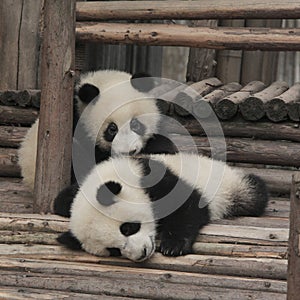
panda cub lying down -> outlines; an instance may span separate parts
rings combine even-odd
[[[81,187],[71,186],[62,191],[55,200],[54,209],[57,214],[65,215],[70,207],[64,203],[71,203],[71,214],[69,231],[62,234],[57,240],[71,249],[83,249],[92,254],[100,256],[121,255],[137,262],[148,259],[154,252],[156,248],[156,237],[160,240],[159,251],[168,256],[177,256],[192,253],[192,247],[195,241],[199,230],[211,220],[241,216],[259,216],[263,214],[268,201],[268,197],[265,183],[257,176],[250,174],[245,174],[240,170],[234,169],[222,162],[213,160],[203,156],[185,153],[180,153],[172,155],[166,154],[138,157],[115,157],[96,165],[86,178]]]

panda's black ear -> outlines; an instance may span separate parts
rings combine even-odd
[[[113,181],[109,181],[104,184],[100,186],[97,192],[97,200],[101,205],[105,206],[109,206],[115,203],[114,196],[119,194],[122,188],[122,186],[118,183]]]
[[[131,85],[137,90],[141,92],[147,92],[153,89],[155,84],[154,81],[154,80],[151,75],[146,73],[141,72],[139,73],[135,73],[131,78]]]
[[[78,95],[81,101],[87,104],[89,103],[96,97],[100,94],[100,90],[95,86],[91,84],[86,83],[81,86],[78,92]]]

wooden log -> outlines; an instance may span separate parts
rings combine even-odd
[[[278,228],[283,228],[288,229],[289,227],[289,219],[287,218],[276,218],[264,216],[260,216],[262,217],[242,217],[231,219],[226,219],[216,220],[211,223],[212,224],[217,224],[234,226],[257,227]],[[281,200],[281,201],[285,201],[289,202],[289,198],[283,198],[287,200]],[[272,201],[276,201],[272,199],[280,199],[278,198],[271,198],[271,202]],[[279,202],[280,200],[276,200]]]
[[[145,276],[142,280],[146,280],[147,274],[154,272],[150,269],[160,269],[164,274],[164,270],[173,271],[190,272],[189,276],[198,276],[204,274],[211,274],[226,275],[238,277],[243,276],[253,277],[264,279],[273,279],[285,280],[287,276],[286,272],[287,264],[287,259],[251,258],[236,258],[217,256],[210,256],[188,255],[175,258],[166,257],[156,252],[151,259],[140,265]],[[50,260],[44,260],[28,259],[24,260],[16,258],[0,258],[1,274],[11,271],[15,273],[18,269],[22,271],[26,267],[28,271],[30,270],[32,276],[36,273],[52,274],[58,276],[60,274],[70,274],[75,275],[85,273],[85,277],[89,275],[97,278],[97,272],[101,272],[101,268],[108,270],[108,269],[121,271],[119,265],[127,271],[128,278],[137,271],[141,277],[140,271],[130,268],[126,268],[126,266],[137,266],[137,264],[121,258],[114,258],[96,257],[99,264],[93,267],[92,264],[74,263],[55,262]],[[184,282],[184,274],[181,273]],[[107,267],[107,263],[111,264]]]
[[[300,116],[299,111],[300,88],[300,83],[296,83],[285,92],[278,96],[273,99],[267,103],[267,110],[266,112],[269,119],[273,121],[281,121],[282,117],[287,117],[287,113],[291,119],[291,120],[298,121]],[[297,108],[298,105],[298,110]]]
[[[297,103],[299,101],[300,97],[300,83],[297,83],[294,85],[289,89],[285,92],[271,100],[267,102],[266,107],[266,113],[269,119],[275,122],[282,121],[282,120],[287,118],[288,112],[289,112],[288,107],[289,104]],[[297,114],[297,109],[293,110],[296,112],[294,115]],[[291,109],[290,111],[291,113],[293,111]],[[293,113],[292,113],[292,117],[293,117]],[[293,118],[297,119],[297,117]],[[299,115],[298,118],[299,120]]]
[[[1,213],[0,220],[0,230],[17,231],[37,232],[56,233],[64,232],[68,229],[69,219],[55,215],[41,215],[37,214],[7,213]]]
[[[0,147],[6,147],[15,148],[19,147],[20,144],[28,130],[28,128],[24,127],[3,126],[0,126]]]
[[[289,230],[286,228],[270,228],[249,226],[249,227],[244,226],[217,224],[210,224],[209,226],[205,226],[204,228],[200,230],[200,234],[197,238],[197,241],[201,241],[201,235],[206,235],[227,237],[238,238],[252,240],[256,240],[278,242],[287,242],[288,238]]]
[[[300,283],[300,179],[299,172],[296,172],[293,178],[293,182],[291,196],[290,224],[289,247],[288,273],[288,285],[287,300],[295,300],[299,298],[300,290],[299,281]]]
[[[127,270],[108,273],[104,271],[94,276],[81,276],[78,270],[74,276],[70,273],[65,275],[60,275],[48,274],[48,268],[46,268],[44,276],[36,271],[29,275],[26,271],[15,273],[12,271],[5,271],[2,275],[6,277],[4,282],[6,286],[13,286],[29,288],[43,288],[62,291],[71,290],[70,296],[74,293],[95,294],[100,295],[101,299],[119,299],[122,295],[132,299],[150,299],[171,299],[181,299],[179,300],[196,299],[192,297],[195,295],[201,299],[208,299],[212,294],[219,299],[229,297],[234,300],[251,298],[254,299],[279,300],[285,299],[285,293],[281,293],[257,290],[252,290],[244,289],[243,286],[247,282],[239,281],[240,287],[228,288],[223,286],[207,285],[196,283],[204,280],[193,280],[190,275],[188,277],[192,283],[189,284],[184,280],[179,279],[185,275],[176,276],[172,273],[167,272],[166,274],[156,271],[159,274],[154,274],[150,277],[140,272],[136,272],[135,276],[132,275],[125,277],[124,274]],[[260,285],[277,285],[275,280],[265,280],[265,282],[260,282]],[[109,294],[113,298],[107,296],[102,298],[102,294]],[[170,275],[173,280],[167,279]],[[182,288],[187,285],[189,288]],[[177,282],[174,282],[174,277]],[[86,274],[86,272],[81,273]]]
[[[239,117],[237,117],[232,120],[224,122],[220,122],[224,135],[230,137],[246,137],[255,139],[278,140],[285,140],[297,142],[300,142],[299,124],[291,122],[285,122],[276,124],[266,121],[254,122],[256,123],[247,121]],[[177,117],[174,122],[170,120],[164,125],[169,133],[182,134],[182,135],[186,134],[186,130],[182,130],[181,126],[176,125],[177,121],[181,123],[188,131],[190,135],[206,136],[205,132],[201,125],[197,120],[191,119],[179,118]],[[216,125],[213,123],[209,123],[206,121],[207,126],[214,128]],[[220,133],[215,133],[214,137],[215,136]]]
[[[35,212],[49,212],[51,209],[51,203],[57,195],[64,187],[70,183],[71,158],[73,99],[73,88],[74,80],[73,76],[75,63],[75,8],[76,0],[71,0],[65,1],[53,0],[45,2],[44,13],[45,13],[41,71],[41,82],[42,98],[38,135],[38,142],[37,161],[35,179],[35,199],[34,208]]]
[[[0,148],[0,176],[9,177],[20,177],[20,168],[18,164],[17,151],[16,149],[4,148]]]
[[[285,82],[278,81],[273,83],[268,87],[262,91],[254,94],[245,100],[239,105],[241,113],[246,120],[256,121],[261,119],[265,115],[267,102],[280,95],[286,91],[290,86]]]
[[[299,122],[300,120],[300,101],[296,101],[288,103],[288,108],[287,106],[288,111],[288,115],[291,120]]]
[[[198,102],[201,97],[206,95],[212,91],[217,87],[221,86],[222,84],[220,80],[214,77],[208,78],[198,82],[192,83],[186,88],[178,93],[174,98],[174,104],[175,102],[174,108],[176,113],[180,116],[188,116],[192,112],[194,112],[194,108],[197,112],[197,104],[195,109],[195,103]]]
[[[252,81],[245,86],[239,91],[232,94],[224,97],[216,102],[215,107],[215,111],[218,117],[222,120],[228,120],[232,118],[237,114],[238,108],[239,103],[243,102],[244,100],[250,96],[250,94],[259,92],[260,91],[265,88],[265,86],[263,82],[259,81]]]
[[[265,50],[288,51],[296,51],[300,50],[300,29],[295,28],[291,29],[257,28],[212,28],[202,27],[193,28],[185,25],[169,24],[136,24],[114,23],[81,23],[77,23],[76,36],[78,41],[83,42],[97,42],[115,44],[131,44],[165,46],[180,46],[205,48],[222,50],[223,49]]]
[[[196,118],[204,119],[209,117],[213,112],[213,108],[218,101],[219,100],[224,97],[240,90],[242,86],[238,83],[234,82],[227,84],[220,87],[214,90],[208,94],[203,97],[199,98],[195,103],[193,107],[193,111],[195,115]]]
[[[42,288],[41,289],[29,288],[24,288],[24,287],[17,289],[15,288],[5,287],[1,286],[0,289],[0,298],[5,299],[34,299],[41,300],[46,299],[44,300],[55,299],[80,299],[95,300],[99,299],[99,295],[88,294],[84,293],[75,293],[68,291],[64,291],[50,290]],[[129,300],[125,297],[107,296],[102,294],[101,296],[101,300]],[[146,299],[140,298],[130,298],[137,300],[144,300]]]
[[[0,105],[0,124],[11,125],[19,125],[17,124],[26,125],[31,125],[35,121],[38,116],[38,111],[34,109],[28,109],[16,107],[11,107]]]
[[[283,141],[254,141],[250,139],[226,138],[225,141],[221,138],[214,138],[215,144],[221,149],[212,149],[216,154],[224,149],[224,143],[226,143],[226,156],[228,161],[237,162],[253,163],[275,165],[300,167],[300,155],[298,145]],[[190,145],[190,137],[178,135],[172,135],[171,138],[180,151],[193,151],[193,145]],[[206,137],[197,137],[193,137],[194,142],[198,149],[199,153],[210,156],[212,150],[209,142]],[[220,156],[225,154],[220,152]],[[217,158],[218,156],[213,157]]]
[[[259,18],[257,19],[280,18],[298,18],[300,11],[298,3],[291,0],[283,3],[278,0],[273,0],[271,6],[258,0],[255,0],[250,3],[244,0],[237,2],[233,0],[224,0],[213,3],[208,0],[202,0],[201,3],[195,2],[187,3],[184,1],[172,1],[172,5],[166,2],[156,1],[143,1],[133,2],[129,1],[97,2],[89,3],[81,2],[77,3],[77,20],[82,21],[117,20],[123,19],[127,20],[146,19],[231,19]]]
[[[40,104],[41,91],[39,90],[31,89],[27,89],[25,90],[14,90],[0,91],[0,103],[4,105],[12,106],[17,105],[22,107],[31,106],[38,108],[39,108]]]

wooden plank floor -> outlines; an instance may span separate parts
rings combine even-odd
[[[57,235],[68,228],[68,219],[53,215],[43,215],[31,214],[31,207],[28,194],[19,179],[2,179],[0,181],[0,189],[11,184],[12,189],[1,203],[0,224],[0,299],[129,299],[270,299],[274,300],[286,298],[287,256],[289,200],[284,198],[272,198],[265,216],[258,218],[245,217],[232,220],[220,220],[205,227],[200,233],[194,246],[195,254],[174,258],[165,257],[156,252],[148,262],[134,263],[124,258],[103,258],[94,256],[81,251],[69,251],[56,242]],[[25,192],[23,204],[18,196]],[[3,193],[0,192],[0,198],[4,199]]]

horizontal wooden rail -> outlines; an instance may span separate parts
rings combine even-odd
[[[232,0],[220,0],[216,2],[209,0],[204,0],[200,1],[119,1],[77,2],[77,20],[82,21],[116,20],[120,19],[127,20],[136,20],[140,19],[144,20],[157,19],[220,19],[257,18],[261,19],[274,18],[299,18],[300,12],[300,3],[296,0],[289,0],[285,1],[279,0],[273,0],[269,3],[261,0],[252,0],[254,1],[242,0],[238,1]]]
[[[190,27],[185,25],[169,24],[135,24],[113,23],[77,23],[76,36],[78,41],[85,42],[96,42],[116,44],[160,45],[161,46],[181,46],[220,49],[268,50],[287,51],[296,51],[300,50],[300,28],[286,29],[262,28],[233,28],[219,27],[215,28],[199,27]]]

